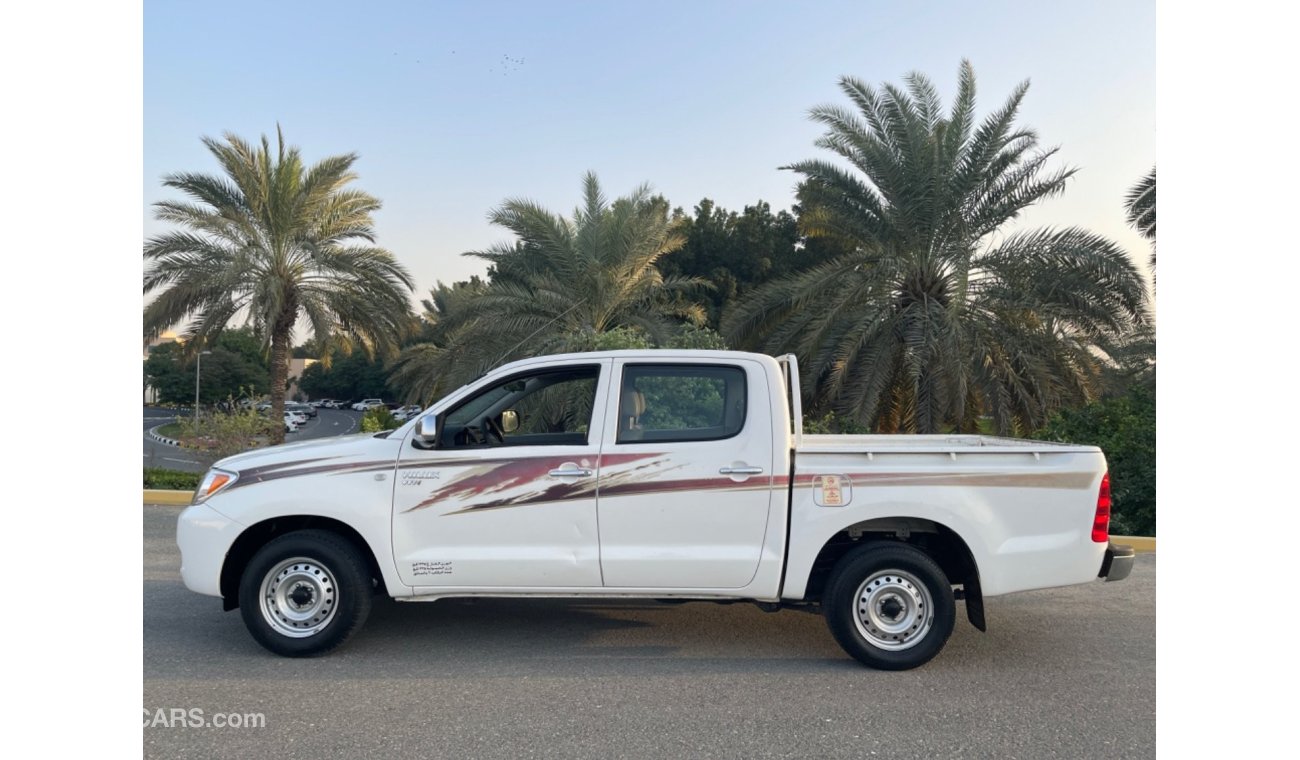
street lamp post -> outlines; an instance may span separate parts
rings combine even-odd
[[[199,414],[200,394],[201,357],[212,353],[209,349],[198,353],[196,360],[195,402],[193,411],[195,424],[195,431],[197,435]]]

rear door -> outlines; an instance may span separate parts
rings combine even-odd
[[[619,358],[613,365],[611,400],[605,423],[598,505],[601,567],[606,588],[734,589],[748,585],[758,569],[773,493],[774,450],[770,400],[767,375],[759,362],[748,360],[675,359],[661,362]]]

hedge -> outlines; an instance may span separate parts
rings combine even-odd
[[[143,488],[148,489],[171,490],[197,490],[202,474],[178,471],[161,468],[153,468],[145,467],[144,471]]]

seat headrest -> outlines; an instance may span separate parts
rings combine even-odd
[[[626,389],[622,395],[620,412],[622,417],[631,417],[638,418],[645,412],[646,406],[645,398],[643,393],[636,389]]]

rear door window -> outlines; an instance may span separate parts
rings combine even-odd
[[[617,443],[721,440],[737,435],[745,425],[747,392],[745,373],[739,366],[688,365],[629,365],[624,368],[621,389]]]

